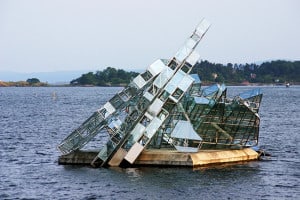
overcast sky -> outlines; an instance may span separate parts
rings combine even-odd
[[[300,1],[296,0],[232,0],[228,1],[214,0],[153,0],[149,1],[137,0],[84,0],[80,1],[76,0],[25,0],[0,0],[0,71],[31,72],[45,72],[73,70],[102,70],[108,66],[125,69],[144,69],[158,58],[171,58],[192,32],[201,19],[205,18],[213,24],[197,48],[202,58],[212,62],[229,63],[240,63],[279,59],[300,60]]]

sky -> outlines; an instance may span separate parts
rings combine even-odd
[[[186,0],[153,0],[149,1],[141,0],[81,0],[0,0],[0,72],[9,71],[23,73],[84,70],[91,71],[104,70],[107,66],[128,70],[136,70],[145,69],[158,58],[172,58],[203,17],[212,23],[211,27],[197,48],[202,60],[218,63],[248,63],[279,59],[294,60],[300,60],[300,1],[296,0]]]

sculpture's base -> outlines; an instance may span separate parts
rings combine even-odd
[[[253,160],[258,160],[259,154],[255,151],[250,148],[246,148],[239,150],[202,150],[196,153],[181,153],[175,150],[157,149],[150,149],[144,150],[135,162],[134,165],[155,166],[185,166],[189,167],[198,166],[202,166],[214,164],[219,164],[233,162],[237,162]],[[94,151],[78,151],[67,155],[63,155],[59,157],[58,163],[65,165],[90,165],[95,157],[97,156],[98,152]],[[97,163],[94,164],[97,165]]]
[[[98,155],[99,151],[76,151],[66,155],[61,155],[58,160],[58,164],[65,165],[91,165],[92,162],[97,155]]]

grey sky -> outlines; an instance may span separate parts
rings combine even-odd
[[[39,0],[18,1],[14,0],[0,0],[0,71],[31,72],[37,72],[69,70],[101,70],[108,66],[126,69],[144,69],[158,58],[171,58],[203,17],[213,24],[197,49],[202,59],[206,59],[212,62],[231,63],[240,63],[279,59],[300,60],[300,0],[275,0],[271,1],[261,0],[246,0],[242,1],[234,0],[227,1],[215,0],[202,1],[198,0],[153,0],[149,1],[135,0],[112,0],[108,1],[96,0],[51,0],[47,1]]]

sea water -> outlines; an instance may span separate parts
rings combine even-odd
[[[99,168],[95,169],[90,167],[58,165],[57,161],[60,154],[56,148],[61,141],[110,98],[123,88],[105,87],[16,87],[0,88],[0,199],[298,199],[300,195],[300,159],[299,155],[300,113],[300,86],[293,86],[286,88],[282,86],[262,86],[263,97],[260,111],[261,121],[259,145],[272,155],[269,159],[261,161],[254,161],[241,164],[225,165],[197,169],[177,167]],[[253,88],[252,87],[228,87],[228,97]]]

